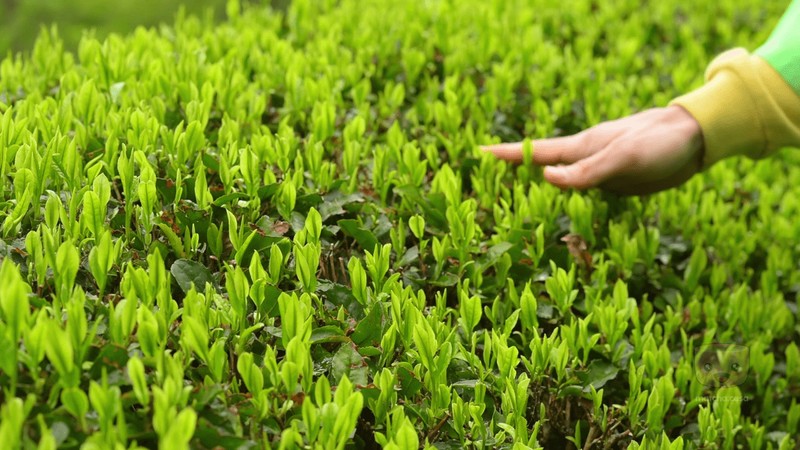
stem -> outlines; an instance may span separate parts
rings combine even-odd
[[[583,447],[583,450],[589,450],[595,438],[595,436],[598,432],[598,429],[594,423],[593,422],[590,426],[589,432],[586,438],[586,440]]]
[[[430,431],[426,436],[426,440],[433,441],[433,440],[450,417],[449,411],[445,411],[445,415]]]

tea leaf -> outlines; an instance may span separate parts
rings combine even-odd
[[[179,259],[174,262],[171,267],[170,272],[182,290],[187,293],[194,285],[195,290],[200,291],[205,290],[206,283],[213,283],[212,275],[209,269],[205,266],[195,261],[184,259]]]

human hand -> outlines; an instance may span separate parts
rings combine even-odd
[[[597,187],[627,195],[644,195],[680,185],[702,169],[703,143],[702,131],[696,120],[679,105],[647,110],[621,119],[602,123],[574,135],[533,141],[533,162],[539,165],[545,165],[544,176],[547,181],[563,189],[570,188],[582,189]],[[499,158],[520,163],[523,159],[522,142],[484,146],[483,150],[490,151]]]

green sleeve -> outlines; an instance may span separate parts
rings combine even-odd
[[[798,95],[800,95],[800,0],[793,1],[766,43],[756,50],[756,54],[765,59],[787,82]]]

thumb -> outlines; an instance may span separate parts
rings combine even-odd
[[[560,166],[549,166],[545,168],[544,173],[545,179],[552,184],[563,189],[569,188],[582,189],[586,189],[598,186],[612,176],[618,170],[613,159],[608,157],[609,152],[605,151],[601,151],[570,165]]]

